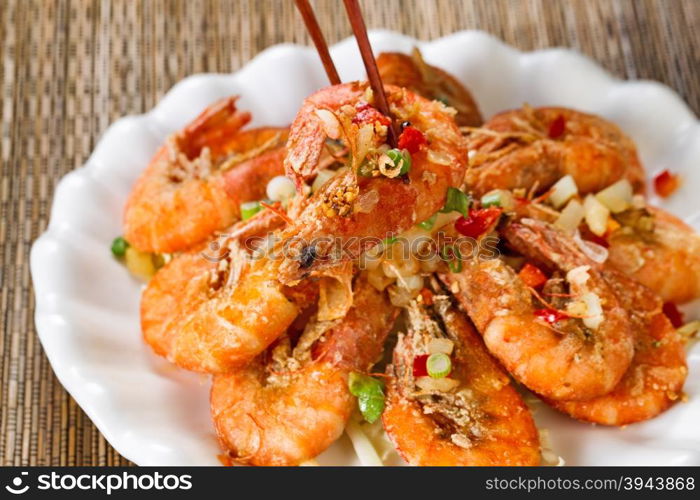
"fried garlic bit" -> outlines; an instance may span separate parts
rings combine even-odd
[[[354,203],[359,194],[359,186],[355,185],[339,185],[325,193],[323,198],[322,209],[325,215],[329,217],[339,216],[344,217],[351,215],[353,212]]]

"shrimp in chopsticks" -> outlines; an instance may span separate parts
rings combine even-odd
[[[301,191],[305,181],[317,174],[322,151],[327,138],[341,140],[349,150],[348,170],[336,176],[312,197],[306,210],[282,234],[282,240],[295,242],[296,254],[287,258],[280,268],[280,279],[284,282],[292,282],[302,277],[361,254],[366,249],[391,233],[398,233],[430,217],[444,205],[448,188],[461,185],[466,165],[466,149],[449,109],[439,102],[427,100],[407,90],[386,86],[387,96],[392,113],[401,121],[409,123],[398,138],[399,149],[390,149],[387,143],[389,120],[372,106],[372,94],[367,83],[351,83],[326,88],[307,98],[291,128],[285,163],[287,173]],[[342,256],[337,256],[338,248],[343,248]]]
[[[430,305],[413,302],[408,308],[408,333],[401,335],[394,351],[383,421],[387,433],[404,459],[412,465],[432,465],[451,466],[536,465],[540,464],[540,450],[537,430],[527,407],[498,363],[488,352],[478,334],[465,316],[450,304],[449,297],[436,295]],[[435,354],[451,358],[451,371],[447,375],[438,373],[439,378],[435,378],[425,371]]]
[[[186,250],[206,240],[216,231],[223,230],[240,218],[240,203],[264,197],[266,181],[283,173],[284,142],[287,135],[287,129],[263,128],[241,132],[241,128],[250,120],[250,114],[238,110],[235,105],[236,97],[229,97],[212,104],[184,129],[170,137],[157,153],[136,183],[127,201],[124,216],[124,234],[127,241],[142,252],[167,253]]]
[[[353,306],[344,318],[331,321],[320,321],[313,314],[302,328],[302,333],[289,332],[248,366],[214,377],[211,398],[212,415],[222,447],[233,462],[251,465],[295,465],[313,458],[323,451],[342,434],[355,402],[348,389],[348,376],[351,371],[367,372],[381,355],[384,342],[396,315],[385,294],[370,286],[362,277],[358,277],[355,286]]]

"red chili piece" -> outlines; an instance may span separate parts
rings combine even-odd
[[[680,184],[678,176],[665,169],[661,173],[654,177],[654,188],[656,193],[660,196],[665,198],[674,193],[678,188]]]
[[[427,143],[427,140],[422,132],[413,126],[406,126],[403,130],[398,140],[398,149],[407,149],[409,153],[413,154],[418,152],[421,146]]]
[[[414,358],[413,367],[413,376],[415,377],[428,376],[427,365],[427,360],[430,355],[419,355]]]
[[[556,139],[560,137],[564,134],[566,127],[566,121],[563,115],[558,115],[551,123],[549,127],[548,134],[549,138]]]
[[[543,285],[547,282],[547,276],[536,266],[527,262],[523,267],[518,274],[522,281],[528,286],[532,288],[537,288]]]
[[[662,309],[664,314],[668,317],[674,328],[680,328],[684,323],[684,319],[683,314],[677,307],[674,303],[670,302],[665,302]]]
[[[455,221],[455,229],[463,235],[475,239],[484,234],[499,218],[503,209],[496,207],[490,207],[483,209],[478,209],[470,210],[468,217],[461,217]]]

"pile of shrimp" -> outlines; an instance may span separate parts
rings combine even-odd
[[[537,465],[549,462],[525,394],[532,393],[550,407],[583,422],[620,427],[652,418],[685,399],[685,342],[697,332],[699,321],[684,324],[677,306],[700,297],[700,238],[682,221],[645,201],[645,174],[634,144],[617,126],[599,117],[566,108],[524,106],[484,120],[473,96],[454,76],[427,63],[416,49],[411,55],[384,53],[377,59],[392,117],[380,113],[368,82],[357,81],[324,88],[305,99],[291,126],[246,128],[252,118],[235,96],[218,100],[165,142],[134,185],[124,210],[123,235],[114,241],[111,251],[135,274],[147,280],[141,299],[141,331],[152,351],[180,368],[211,375],[211,415],[225,465],[295,465],[311,463],[347,430],[359,455],[377,446],[377,427],[404,461],[414,465]],[[396,145],[390,142],[391,119],[399,125]]]

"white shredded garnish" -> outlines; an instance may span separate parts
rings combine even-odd
[[[392,442],[389,438],[384,429],[381,419],[371,424],[363,420],[360,414],[356,410],[350,420],[355,423],[355,429],[364,435],[358,439],[368,441],[383,464],[389,466],[403,465],[405,462],[401,457]],[[348,434],[351,440],[353,438]]]
[[[540,429],[539,434],[541,451],[542,465],[549,466],[564,466],[566,462],[563,458],[554,452],[551,441],[548,429]]]
[[[688,343],[694,342],[698,340],[698,334],[700,331],[700,320],[697,320],[687,323],[684,325],[677,329],[678,334]]]
[[[371,441],[365,433],[354,415],[349,420],[345,430],[352,443],[354,449],[362,466],[382,466],[384,465],[375,448]]]

